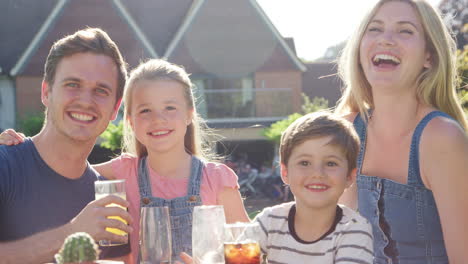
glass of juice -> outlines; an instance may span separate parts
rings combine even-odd
[[[101,181],[95,181],[95,199],[97,200],[109,195],[115,195],[120,197],[126,200],[125,184],[125,180],[105,180]],[[126,244],[124,243],[116,242],[104,240],[99,241],[100,246],[112,246]],[[112,228],[106,228],[106,231],[119,235],[123,236],[127,236],[128,234],[120,229]],[[126,224],[128,223],[120,217],[116,216],[109,216],[108,219],[116,219],[121,221]],[[117,206],[125,210],[127,209],[117,204],[110,204],[105,207]]]
[[[225,264],[260,264],[262,259],[260,246],[259,243],[259,239],[261,230],[258,223],[237,223],[233,224],[225,224],[225,233],[224,250]]]

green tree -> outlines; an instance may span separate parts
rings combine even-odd
[[[306,94],[302,93],[303,104],[301,108],[303,114],[310,113],[322,110],[328,108],[328,100],[322,97],[314,97],[311,102],[311,100]]]
[[[45,116],[43,112],[38,112],[40,113],[25,115],[19,122],[19,130],[27,136],[30,137],[35,135],[41,131],[44,121]]]
[[[275,142],[275,144],[279,144],[280,142],[282,132],[292,123],[296,120],[301,117],[305,114],[314,112],[328,108],[328,102],[325,98],[319,97],[315,97],[311,100],[306,94],[302,93],[303,103],[301,107],[301,113],[294,113],[288,116],[286,119],[280,120],[272,124],[270,127],[263,129],[262,134],[269,140]]]
[[[280,120],[274,123],[269,127],[264,129],[261,133],[271,141],[276,142],[274,143],[279,144],[280,142],[282,132],[292,123],[299,118],[303,116],[303,114],[298,113],[294,113],[290,115],[285,119],[281,120]]]
[[[457,91],[458,94],[465,112],[468,114],[468,16],[466,12],[468,9],[468,1],[464,0],[447,0],[440,3],[439,9],[444,15],[446,24],[450,27],[457,42],[458,54],[457,52],[458,60],[458,68],[460,77],[459,84]]]
[[[111,122],[106,129],[100,136],[103,140],[100,145],[102,147],[109,149],[113,151],[122,147],[123,124],[123,121],[118,121],[120,122],[116,125]]]

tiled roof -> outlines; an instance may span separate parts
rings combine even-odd
[[[184,22],[183,32],[179,34],[180,40],[171,44],[174,48],[172,52],[166,53],[170,60],[183,65],[195,65],[200,68],[189,69],[190,72],[203,72],[221,77],[234,78],[247,75],[259,70],[272,58],[279,55],[281,59],[276,58],[283,69],[297,71],[305,70],[305,66],[300,62],[285,40],[281,37],[255,1],[247,0],[242,1],[220,0],[202,0],[197,7],[196,13]],[[180,52],[189,56],[181,56]]]
[[[0,69],[1,67],[0,75],[8,74],[15,65],[36,34],[39,30],[42,24],[50,14],[58,0],[25,1],[6,0],[0,0]]]
[[[71,0],[63,9],[60,15],[55,22],[49,29],[43,40],[37,48],[37,52],[32,56],[24,68],[23,74],[32,75],[42,74],[42,68],[50,48],[54,42],[64,36],[75,32],[86,27],[97,27],[101,28],[108,33],[111,38],[115,41],[127,62],[131,66],[136,66],[142,58],[146,58],[150,56],[124,19],[119,14],[116,8],[110,0],[102,0],[98,1],[92,0]]]
[[[192,5],[193,0],[139,0],[135,1],[121,1],[125,7],[147,37],[160,57],[164,55],[168,46]]]
[[[162,57],[170,54],[169,60],[187,67],[189,72],[213,74],[220,76],[241,76],[246,70],[249,74],[258,70],[266,70],[265,65],[273,62],[269,67],[278,70],[294,70],[305,71],[305,67],[296,56],[290,40],[283,39],[262,10],[254,0],[233,1],[229,0],[134,0],[0,0],[0,75],[6,74],[17,75],[23,74],[32,75],[42,75],[43,65],[52,43],[64,36],[86,27],[99,27],[106,31],[119,47],[130,67],[136,66],[141,60],[151,57]]]

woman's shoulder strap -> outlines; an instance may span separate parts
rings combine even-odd
[[[408,185],[424,186],[420,175],[419,156],[419,146],[421,137],[424,130],[428,123],[432,120],[437,117],[445,117],[450,119],[454,119],[447,114],[441,111],[436,110],[427,114],[418,124],[415,129],[413,133],[410,150],[409,164],[408,173]]]

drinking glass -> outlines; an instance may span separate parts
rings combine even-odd
[[[205,206],[195,206],[193,213],[192,236],[192,248],[193,264],[224,264],[223,241],[225,218],[224,210],[223,206],[216,205],[210,206]]]
[[[260,264],[262,259],[260,246],[259,244],[261,229],[258,223],[237,223],[233,224],[225,224],[224,256],[226,264]]]
[[[105,180],[101,181],[95,181],[95,199],[97,200],[109,195],[115,195],[120,197],[126,200],[125,184],[125,180]],[[102,240],[98,242],[102,246],[112,246],[125,244],[127,243],[115,242],[106,240]],[[113,228],[106,228],[106,231],[119,235],[123,236],[127,236],[127,233],[119,229]],[[116,216],[109,216],[108,219],[116,219],[121,221],[126,224],[128,223],[120,217]],[[112,206],[119,207],[125,210],[127,209],[120,205],[113,203],[105,206],[108,207]]]
[[[171,263],[172,248],[171,227],[168,207],[141,207],[140,230],[140,264],[162,264]]]

